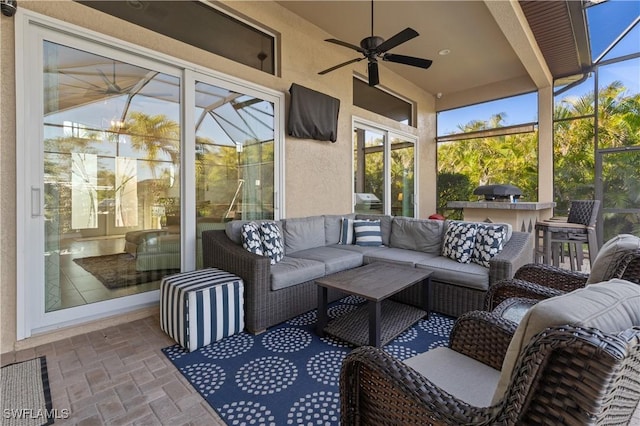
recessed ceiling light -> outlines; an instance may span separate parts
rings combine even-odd
[[[443,49],[438,52],[439,55],[443,56],[447,55],[451,53],[451,50],[449,49]]]

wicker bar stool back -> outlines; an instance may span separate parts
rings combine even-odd
[[[571,202],[568,216],[564,218],[553,218],[549,220],[537,222],[535,226],[535,249],[536,261],[556,266],[560,265],[560,259],[564,257],[566,248],[571,270],[580,270],[583,262],[583,244],[587,244],[588,248],[590,264],[593,264],[599,248],[596,233],[596,226],[600,203],[600,200],[575,200]],[[543,241],[542,248],[539,241]]]

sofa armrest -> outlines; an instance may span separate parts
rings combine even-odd
[[[522,266],[532,262],[533,258],[533,248],[532,235],[525,232],[513,232],[511,237],[500,253],[492,258],[489,262],[489,285],[504,279],[508,279],[513,277],[515,272]]]
[[[517,324],[491,312],[483,311],[470,311],[457,319],[450,335],[449,348],[485,364],[497,370],[501,370],[508,347],[517,328]]]
[[[236,275],[243,279],[245,298],[245,321],[248,329],[253,332],[253,325],[259,322],[257,318],[264,309],[264,300],[270,290],[270,258],[249,252],[241,246],[231,241],[223,230],[211,230],[202,232],[203,267],[215,267]]]

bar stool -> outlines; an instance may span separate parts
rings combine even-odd
[[[535,226],[535,249],[536,263],[543,263],[558,266],[564,257],[566,245],[571,270],[580,270],[583,260],[583,244],[587,244],[590,262],[592,265],[599,249],[596,234],[596,223],[600,204],[600,200],[576,200],[571,202],[568,218],[554,218],[537,222]],[[542,240],[542,247],[539,246]]]

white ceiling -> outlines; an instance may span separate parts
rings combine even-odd
[[[550,84],[551,78],[519,5],[516,1],[477,0],[473,1],[452,0],[448,1],[425,0],[421,1],[374,1],[374,34],[387,39],[407,27],[415,29],[419,36],[391,50],[390,53],[421,57],[433,60],[432,66],[428,70],[399,64],[380,61],[380,82],[384,85],[385,67],[411,81],[433,95],[442,94],[436,105],[439,110],[532,91],[538,87]],[[371,3],[367,1],[278,1],[281,5],[326,31],[332,37],[358,46],[363,38],[371,35]],[[326,48],[344,51],[344,61],[361,57],[360,53],[328,42]],[[348,66],[359,70],[364,61]],[[450,54],[443,56],[438,54],[444,49],[450,49]],[[325,69],[338,63],[327,63]]]

